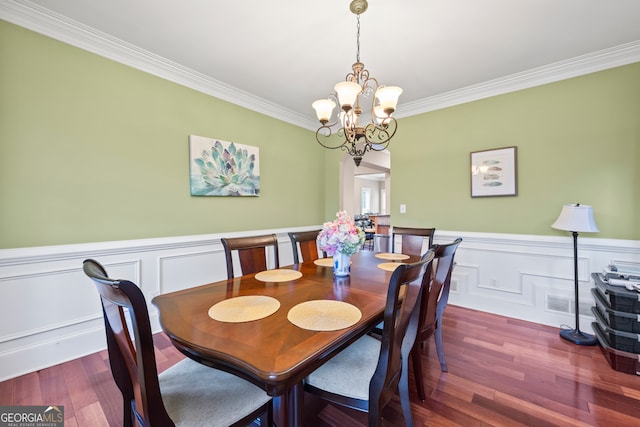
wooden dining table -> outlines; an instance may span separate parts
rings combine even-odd
[[[371,329],[382,320],[390,276],[389,261],[370,251],[360,251],[352,256],[351,273],[346,277],[334,277],[332,268],[310,261],[281,268],[298,271],[303,275],[295,280],[271,282],[258,279],[252,274],[156,296],[151,302],[157,307],[161,326],[172,342],[183,354],[203,364],[235,374],[263,388],[273,399],[278,426],[300,426],[302,421],[302,380],[334,355]],[[354,325],[335,330],[324,331],[305,329],[295,325],[288,317],[289,310],[304,302],[318,300],[342,301],[356,307],[362,313],[360,318]],[[222,301],[241,296],[259,296],[277,300],[279,307],[274,313],[257,320],[234,322],[215,320],[208,314],[211,307]],[[417,256],[401,262],[417,262]]]

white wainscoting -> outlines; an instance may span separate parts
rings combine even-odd
[[[219,235],[206,235],[0,250],[0,380],[14,377],[101,350],[106,347],[99,299],[92,282],[82,273],[82,260],[93,257],[103,264],[111,277],[131,280],[140,286],[149,302],[156,295],[226,278],[225,258]],[[462,236],[463,241],[457,253],[450,298],[452,304],[558,327],[562,325],[574,326],[573,250],[571,236],[563,237],[437,231],[434,243],[445,243]],[[590,273],[612,263],[640,266],[640,241],[596,239],[580,236],[579,243],[581,329],[590,333],[592,299]],[[319,225],[292,229],[261,230],[223,235],[232,237],[276,233],[279,239],[280,265],[292,264],[292,254],[287,232],[317,229]],[[156,310],[151,304],[149,310],[154,331],[160,331]]]
[[[567,237],[472,233],[460,233],[443,231],[436,233],[434,243],[444,243],[452,241],[458,236],[464,239],[457,252],[449,303],[456,305],[557,327],[575,327],[575,301],[573,242],[571,235]],[[591,312],[594,302],[590,290],[594,286],[591,277],[591,272],[600,272],[609,264],[640,266],[640,241],[600,239],[579,236],[578,244],[579,295],[580,330],[592,333],[591,323],[594,319]]]

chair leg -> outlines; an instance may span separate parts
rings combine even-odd
[[[417,343],[414,347],[411,352],[411,356],[413,363],[414,377],[416,385],[418,396],[423,403],[426,399],[422,375],[421,356],[421,350],[423,343]]]
[[[266,416],[266,418],[264,413],[260,417],[260,427],[274,427],[273,406],[272,402],[269,402],[267,406]]]
[[[437,323],[435,331],[435,336],[436,348],[439,360],[441,367],[441,371],[448,372],[448,368],[445,359],[443,347],[441,322]]]
[[[374,405],[369,407],[368,416],[368,427],[378,427],[382,426],[382,418],[381,413],[377,405]],[[371,401],[370,404],[371,406]]]
[[[123,406],[124,412],[123,417],[123,427],[133,427],[137,425],[137,421],[132,407],[134,404],[134,400],[132,399],[123,398]]]
[[[412,416],[410,399],[409,394],[408,378],[409,374],[409,363],[408,358],[404,358],[402,362],[402,368],[400,380],[398,384],[398,388],[401,405],[406,427],[414,427]]]

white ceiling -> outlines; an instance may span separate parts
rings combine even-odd
[[[315,127],[315,116],[311,107],[313,101],[327,96],[336,82],[343,80],[356,57],[356,17],[349,10],[349,0],[282,0],[260,1],[200,0],[0,0],[0,18],[222,98],[305,127]],[[361,17],[361,60],[381,84],[398,85],[404,89],[396,115],[402,117],[437,108],[629,63],[640,61],[640,0],[369,0],[369,8]]]

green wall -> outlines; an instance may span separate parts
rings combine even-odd
[[[565,203],[592,204],[599,232],[584,236],[636,240],[640,238],[640,62],[621,67],[456,106],[400,120],[398,134],[392,143],[391,170],[391,212],[393,225],[434,226],[438,229],[468,231],[543,235],[567,234],[550,228]],[[518,193],[516,197],[470,198],[470,152],[517,145]],[[400,203],[407,204],[407,214],[399,214]]]
[[[191,90],[0,20],[0,248],[9,248],[315,225],[333,218],[339,205],[339,150],[323,150],[314,140],[314,133]],[[564,203],[593,204],[600,232],[587,236],[640,240],[640,85],[640,64],[634,64],[402,119],[392,145],[391,213],[393,225],[430,226],[450,230],[543,235],[567,235],[550,228]],[[190,197],[189,192],[188,137],[190,133],[260,147],[261,196],[256,198]],[[513,145],[518,147],[518,197],[470,198],[469,152]],[[407,204],[407,214],[399,214],[399,204]]]
[[[7,23],[0,20],[0,248],[8,248],[198,234],[310,225],[323,223],[325,198],[324,176],[323,151],[315,142],[312,132],[234,105]],[[260,197],[191,197],[189,187],[189,160],[188,137],[190,133],[260,147],[261,193]]]
[[[340,179],[341,175],[340,164],[341,160],[346,154],[342,151],[338,149],[329,150],[325,148],[324,159],[325,170],[324,168],[325,190],[324,222],[335,219],[336,214],[340,208]]]

